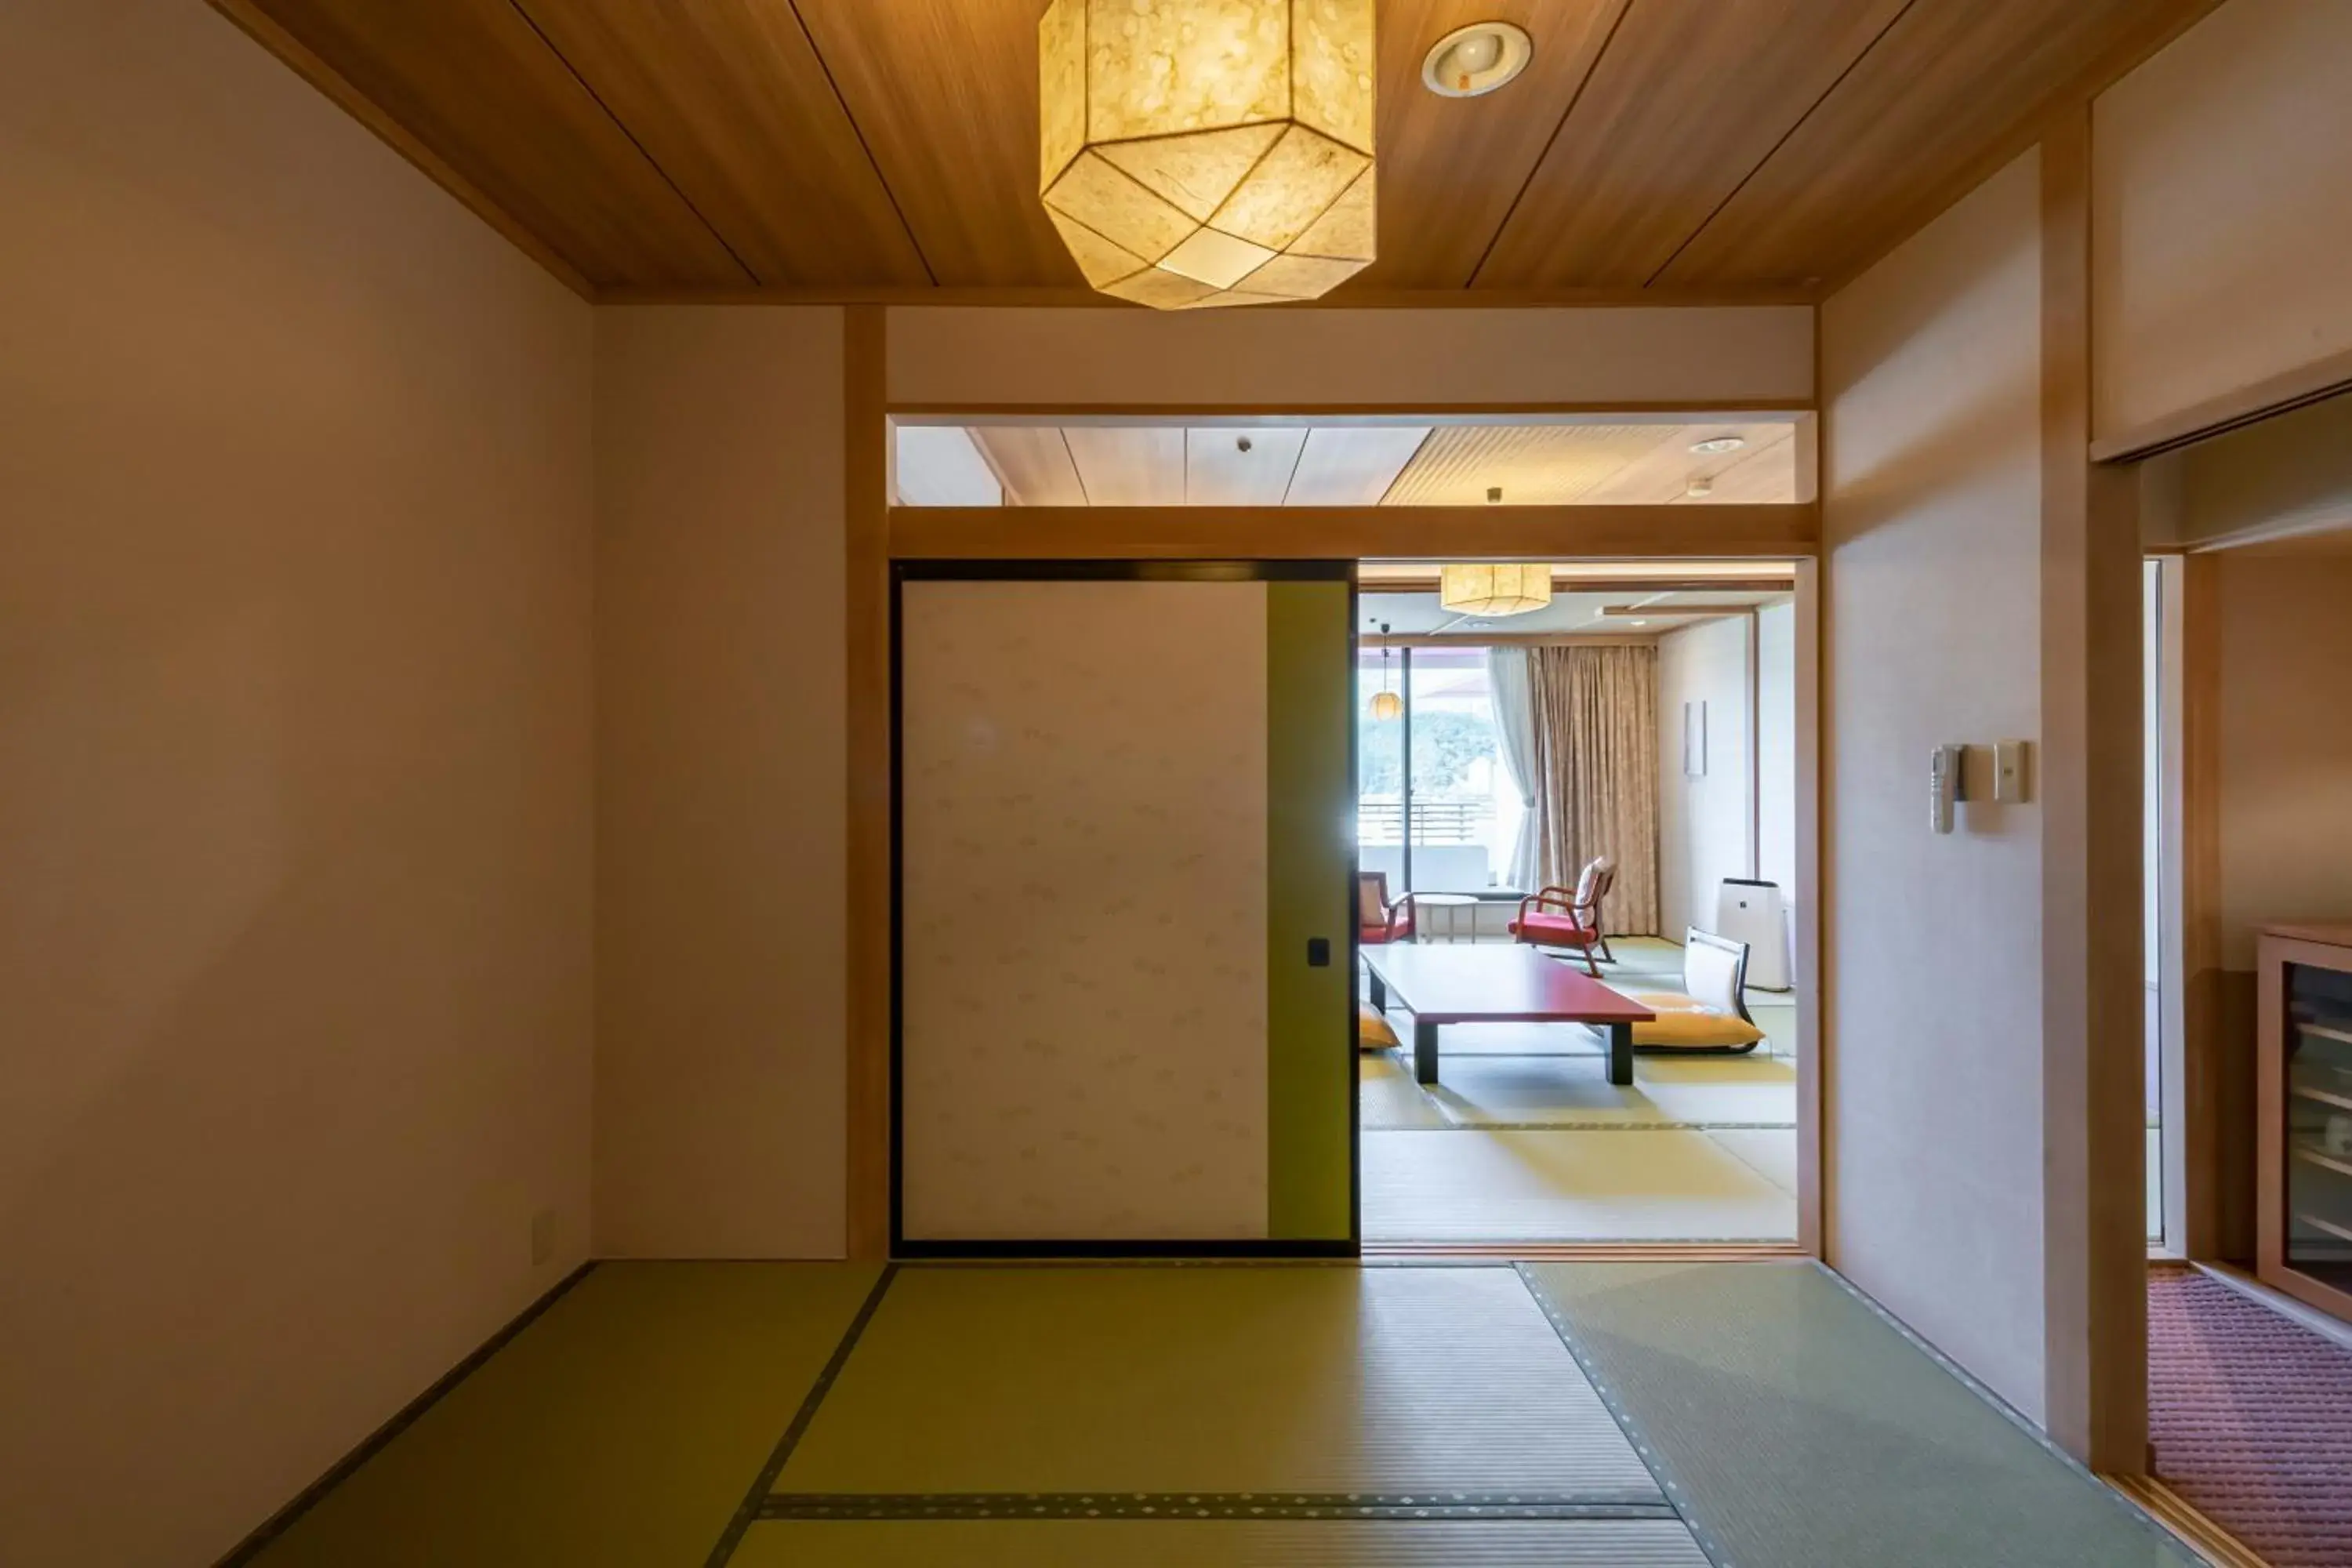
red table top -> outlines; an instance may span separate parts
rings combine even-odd
[[[1607,1024],[1651,1021],[1656,1014],[1588,975],[1525,944],[1444,945],[1402,942],[1363,946],[1360,955],[1401,1005],[1420,1021],[1435,1024],[1494,1021]]]

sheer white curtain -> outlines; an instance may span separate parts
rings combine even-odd
[[[1523,807],[1507,868],[1506,885],[1530,893],[1540,887],[1539,826],[1536,812],[1538,773],[1533,689],[1528,651],[1519,648],[1488,647],[1486,660],[1500,756]]]

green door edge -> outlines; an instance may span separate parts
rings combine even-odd
[[[1347,1241],[1354,1235],[1354,1020],[1351,926],[1355,795],[1353,734],[1352,585],[1345,581],[1278,581],[1267,584],[1267,1235],[1272,1239]],[[1330,943],[1328,965],[1309,966],[1307,946],[1316,938]]]

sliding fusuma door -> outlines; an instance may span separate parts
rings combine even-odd
[[[1352,589],[1345,563],[1265,566],[1001,563],[901,566],[895,615],[898,736],[894,1241],[904,1254],[1033,1251],[1344,1252],[1354,1236]]]

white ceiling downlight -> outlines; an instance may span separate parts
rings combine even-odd
[[[1526,30],[1505,21],[1476,23],[1447,34],[1434,45],[1424,58],[1422,79],[1432,92],[1449,98],[1469,98],[1486,95],[1510,82],[1525,69],[1532,57],[1532,41]]]
[[[1726,436],[1705,439],[1693,444],[1689,449],[1696,454],[1709,455],[1726,453],[1741,449],[1746,444],[1744,438],[1735,436]]]

